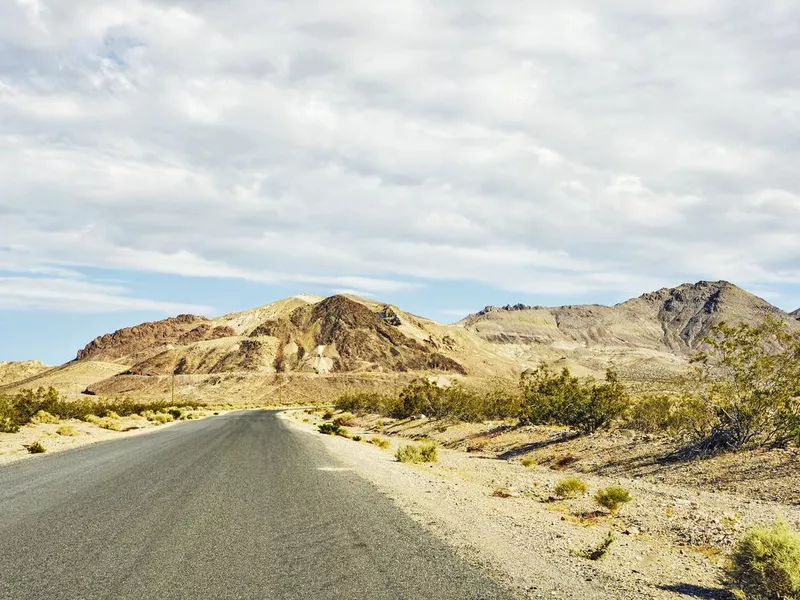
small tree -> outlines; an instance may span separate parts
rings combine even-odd
[[[800,443],[800,332],[791,329],[783,322],[767,316],[762,324],[756,327],[744,324],[733,327],[721,323],[713,328],[706,340],[709,349],[695,358],[696,370],[691,382],[705,411],[697,411],[702,421],[696,432],[709,440],[709,450],[726,449],[737,449],[749,446],[783,446]]]
[[[587,434],[609,427],[613,421],[622,415],[629,405],[629,398],[616,373],[611,370],[606,371],[606,382],[598,383],[591,378],[584,382],[571,375],[570,371],[565,367],[559,375],[555,375],[543,364],[531,374],[524,374],[521,382],[523,398],[519,416],[521,424],[557,424],[569,426],[582,433]]]

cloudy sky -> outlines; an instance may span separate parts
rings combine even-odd
[[[247,308],[304,291],[325,295],[344,290],[380,298],[441,321],[452,321],[487,304],[614,302],[657,288],[703,279],[728,279],[791,311],[800,305],[800,10],[797,0],[610,0],[564,1],[394,0],[383,2],[303,0],[11,0],[0,3],[0,360],[68,360],[88,339],[114,328],[181,312],[216,314]]]

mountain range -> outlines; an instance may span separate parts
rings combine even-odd
[[[290,398],[296,402],[365,385],[382,389],[419,375],[464,378],[477,382],[499,379],[515,382],[522,371],[545,362],[557,368],[567,366],[580,375],[599,375],[610,366],[631,382],[659,382],[683,372],[710,328],[720,322],[757,324],[768,314],[781,318],[800,330],[800,309],[790,314],[728,282],[700,282],[648,293],[613,306],[583,305],[554,307],[526,306],[487,307],[455,324],[445,325],[403,311],[399,307],[350,295],[323,297],[305,295],[293,296],[265,306],[212,319],[185,314],[160,321],[145,323],[97,337],[80,350],[72,362],[52,369],[38,363],[0,363],[0,391],[51,385],[70,395],[82,394],[162,396],[170,391],[174,375],[178,395],[203,400],[243,401]]]

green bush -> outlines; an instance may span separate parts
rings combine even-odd
[[[694,358],[697,368],[690,382],[696,403],[704,408],[699,426],[693,428],[700,443],[697,447],[707,453],[723,450],[736,450],[748,447],[784,447],[788,445],[800,445],[800,334],[782,321],[767,316],[762,324],[754,327],[744,324],[734,327],[722,323],[714,327],[704,341],[710,350]]]
[[[398,399],[383,395],[377,392],[368,391],[345,394],[338,399],[335,404],[335,408],[341,411],[352,412],[358,414],[375,414],[388,415],[394,412]]]
[[[38,414],[43,412],[55,418],[66,420],[70,419],[87,420],[87,416],[117,418],[163,410],[172,406],[172,403],[162,402],[139,402],[127,399],[109,401],[95,398],[83,398],[72,400],[61,398],[56,390],[41,388],[37,390],[24,390],[13,395],[0,395],[0,431],[4,430],[12,431],[35,420]],[[181,403],[178,408],[190,405],[190,403]]]
[[[59,418],[43,410],[40,410],[32,417],[30,422],[33,424],[55,424],[59,422]]]
[[[383,438],[377,437],[372,437],[368,442],[372,444],[383,450],[389,449],[390,445],[390,441]]]
[[[172,414],[167,412],[154,412],[150,411],[146,416],[147,419],[157,425],[161,425],[175,421]]]
[[[554,375],[545,365],[541,366],[531,374],[524,375],[522,381],[523,397],[519,415],[520,423],[533,425],[548,424],[565,425],[585,434],[608,428],[613,422],[624,414],[630,405],[628,395],[615,372],[608,369],[605,382],[599,383],[592,379],[585,381],[571,375],[570,371],[565,367],[559,375]]]
[[[610,486],[595,493],[594,499],[597,504],[606,509],[613,514],[618,513],[622,506],[632,500],[630,493],[625,489],[619,486]]]
[[[800,535],[783,522],[778,522],[768,527],[757,527],[749,530],[735,548],[726,571],[726,583],[738,598],[745,600],[800,600]]]
[[[358,442],[362,441],[362,436],[360,435],[353,435],[351,439],[356,442]]]
[[[457,382],[443,387],[422,377],[411,382],[403,389],[398,397],[385,396],[376,392],[361,392],[343,395],[337,401],[335,405],[338,410],[349,411],[359,414],[372,413],[402,419],[423,415],[432,419],[449,419],[470,422],[478,422],[489,419],[500,419],[516,417],[519,411],[520,398],[501,390],[495,390],[485,394],[481,394],[468,390]]]
[[[342,430],[341,426],[335,423],[329,422],[318,425],[318,431],[323,434],[328,435],[340,435]]]
[[[427,443],[420,445],[409,445],[401,446],[397,451],[395,456],[398,462],[409,463],[425,463],[436,462],[438,458],[438,449],[436,443]]]
[[[323,414],[322,419],[328,421],[333,419],[334,415],[331,411],[327,411]]]
[[[675,397],[665,394],[656,394],[642,397],[632,404],[627,425],[633,429],[647,433],[672,430],[679,427],[681,418],[680,412],[681,406]]]
[[[586,483],[580,479],[575,477],[567,477],[559,482],[554,489],[556,496],[563,498],[575,498],[584,495],[588,492],[588,487]]]
[[[46,449],[44,445],[39,441],[34,442],[24,446],[28,452],[28,453],[32,454],[45,453]]]
[[[531,457],[525,457],[521,459],[521,463],[523,467],[529,468],[535,465],[536,463],[535,459]]]
[[[333,421],[336,424],[343,426],[351,426],[355,425],[354,415],[350,413],[346,412],[337,416]]]
[[[86,422],[93,424],[101,428],[113,431],[121,431],[121,425],[118,418],[108,417],[99,417],[95,415],[87,415],[85,419]]]
[[[5,418],[0,418],[0,433],[16,433],[20,431],[20,426],[18,425],[8,417],[3,417]]]
[[[79,435],[73,426],[69,425],[61,425],[56,431],[57,435],[72,437]]]

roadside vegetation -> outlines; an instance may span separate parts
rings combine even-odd
[[[0,433],[17,433],[24,425],[35,424],[55,424],[62,420],[77,419],[111,430],[121,430],[120,420],[124,417],[141,416],[156,424],[166,423],[171,421],[197,418],[193,411],[194,407],[191,403],[139,402],[131,399],[117,400],[85,399],[71,400],[61,397],[56,390],[41,388],[37,390],[25,390],[13,395],[0,395]]]
[[[398,462],[409,463],[428,463],[437,462],[438,458],[438,445],[432,442],[428,442],[418,445],[405,445],[400,447],[397,451],[395,456]]]
[[[782,520],[770,526],[754,528],[748,531],[735,548],[726,571],[726,584],[739,600],[800,600],[800,534],[793,530]]]
[[[395,396],[372,391],[344,394],[335,404],[336,409],[345,413],[340,417],[351,423],[353,415],[376,414],[397,419],[425,418],[442,423],[441,430],[455,422],[515,421],[518,426],[549,425],[569,428],[576,435],[587,435],[614,428],[626,428],[646,433],[667,435],[676,441],[676,458],[688,458],[720,452],[763,447],[800,446],[800,336],[782,322],[768,317],[761,325],[732,327],[723,323],[713,328],[704,340],[705,351],[694,358],[694,371],[683,382],[683,391],[632,397],[615,372],[610,369],[603,380],[576,377],[566,368],[556,374],[545,365],[522,375],[516,393],[498,389],[487,392],[474,391],[457,382],[443,387],[423,378],[411,382]],[[325,416],[334,419],[332,411]]]

